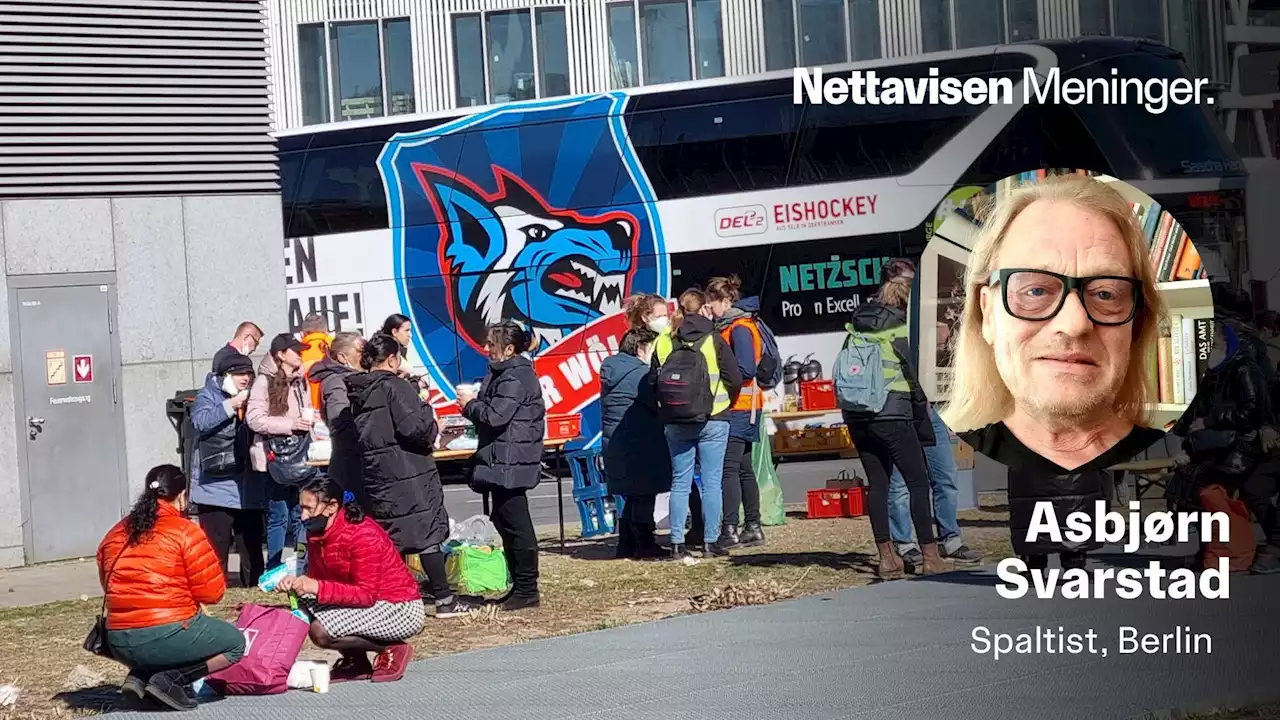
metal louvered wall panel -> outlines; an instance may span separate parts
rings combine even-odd
[[[1040,0],[1039,9],[1041,37],[1050,39],[1074,37],[1078,34],[1079,22],[1079,13],[1078,0]]]
[[[0,0],[0,198],[152,194],[217,194],[279,191],[278,163],[272,138],[266,30],[261,0]]]
[[[918,54],[921,49],[919,0],[883,0],[881,4],[882,48],[886,57],[899,57]]]

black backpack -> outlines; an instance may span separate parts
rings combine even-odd
[[[704,343],[712,341],[713,335],[708,335],[694,344],[689,344],[673,338],[673,349],[659,369],[655,385],[655,395],[662,420],[668,424],[692,424],[703,423],[709,420],[714,402],[710,381],[709,370],[701,349]]]

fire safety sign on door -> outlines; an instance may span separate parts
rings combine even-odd
[[[61,385],[66,384],[67,380],[66,357],[65,351],[60,350],[46,351],[46,375],[47,385]]]
[[[91,355],[76,355],[73,360],[74,383],[92,383],[94,378],[93,367],[93,359]]]

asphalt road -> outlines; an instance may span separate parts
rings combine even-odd
[[[850,468],[862,474],[860,463],[854,460],[844,460],[779,463],[777,470],[786,503],[805,503],[807,490],[824,486],[827,479],[836,477],[840,470]],[[558,525],[557,491],[554,483],[544,482],[529,493],[530,511],[535,525],[541,527]],[[464,485],[445,485],[446,507],[451,518],[458,521],[482,512],[482,498]],[[561,485],[566,523],[571,524],[578,521],[577,511],[572,498],[572,478],[565,476]]]

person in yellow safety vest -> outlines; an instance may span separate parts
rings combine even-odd
[[[313,312],[307,315],[304,319],[300,330],[301,342],[308,347],[301,354],[303,372],[308,381],[312,404],[312,408],[320,409],[322,402],[322,392],[320,382],[310,378],[309,371],[313,365],[327,357],[332,338],[329,333],[326,319],[322,314]]]
[[[945,570],[936,540],[929,473],[923,447],[937,442],[928,415],[927,403],[910,363],[909,331],[907,313],[914,275],[903,273],[885,280],[873,298],[858,306],[847,329],[880,346],[881,372],[889,393],[884,407],[873,416],[844,412],[844,418],[868,478],[868,510],[879,555],[877,574],[881,579],[894,579],[903,576],[904,565],[892,541],[889,514],[889,490],[891,475],[895,467],[901,472],[909,493],[909,508],[922,556],[922,573],[931,574]]]
[[[722,480],[729,433],[729,418],[733,403],[737,401],[742,385],[741,371],[727,343],[715,332],[705,294],[698,290],[687,290],[679,297],[680,319],[673,333],[659,337],[655,345],[653,367],[658,371],[679,345],[695,347],[704,357],[713,400],[708,421],[695,423],[666,423],[665,432],[673,466],[673,479],[670,500],[670,534],[673,559],[678,561],[692,556],[685,544],[685,521],[689,512],[689,499],[696,463],[699,468],[702,486],[702,557],[726,556],[730,551],[719,543],[722,509]],[[660,374],[654,371],[655,383]]]
[[[758,364],[763,354],[763,342],[754,318],[760,311],[759,297],[741,298],[741,280],[735,275],[710,279],[706,290],[712,314],[716,319],[716,327],[732,351],[743,378],[743,388],[732,408],[730,416],[730,432],[724,464],[723,487],[723,519],[719,543],[726,547],[763,545],[765,540],[760,521],[760,492],[752,461],[754,444],[757,439],[764,401],[764,393],[758,386],[755,378]],[[738,532],[738,507],[743,509],[742,533]]]

